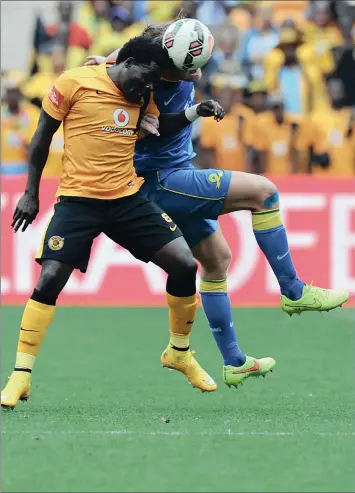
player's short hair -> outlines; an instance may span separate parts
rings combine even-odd
[[[152,61],[162,70],[168,70],[172,68],[173,64],[166,51],[162,46],[162,45],[152,38],[144,35],[140,35],[129,40],[120,50],[116,60],[116,64],[121,63],[130,58],[133,58],[138,65],[149,65]]]
[[[154,24],[148,24],[144,30],[143,32],[143,36],[146,36],[151,38],[160,43],[162,43],[163,37],[164,34],[167,28],[174,22],[181,19],[185,19],[186,15],[183,9],[181,9],[174,21]]]

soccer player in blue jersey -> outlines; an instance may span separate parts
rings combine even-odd
[[[327,311],[342,305],[350,296],[344,291],[323,289],[304,283],[297,275],[288,246],[287,235],[281,219],[279,205],[279,193],[275,185],[265,177],[246,173],[212,169],[195,169],[191,162],[195,155],[191,140],[192,125],[188,126],[172,137],[160,137],[155,118],[147,116],[141,125],[152,133],[136,143],[135,164],[137,172],[146,179],[142,189],[148,198],[156,202],[180,227],[196,259],[200,262],[202,269],[200,292],[203,306],[209,325],[224,361],[223,376],[225,384],[238,386],[246,377],[264,375],[274,367],[275,361],[271,358],[258,359],[245,355],[238,344],[234,328],[227,286],[227,275],[231,257],[230,249],[218,225],[218,219],[220,215],[240,210],[249,210],[252,214],[252,225],[257,243],[265,255],[280,285],[282,309],[290,315],[307,311]],[[176,69],[168,73],[154,88],[154,98],[160,113],[174,113],[185,109],[185,115],[192,122],[198,118],[198,107],[195,103],[194,83],[201,77],[201,71],[189,72]],[[161,42],[166,26],[148,26],[145,33]],[[94,56],[89,58],[87,63],[101,63],[106,60]],[[115,59],[117,52],[108,57],[108,62]]]

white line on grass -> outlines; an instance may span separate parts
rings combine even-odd
[[[210,436],[212,437],[217,436],[262,437],[287,437],[308,436],[343,437],[350,436],[355,437],[355,432],[314,432],[310,431],[306,432],[287,432],[277,431],[273,432],[261,431],[241,431],[239,432],[228,429],[220,432],[196,432],[172,431],[138,431],[126,429],[116,430],[74,430],[72,431],[48,430],[36,432],[28,430],[21,431],[17,430],[2,431],[2,435],[15,435],[30,434],[34,436],[53,435],[62,435],[66,436],[73,435],[90,435],[113,436],[124,436],[128,435],[133,436]]]

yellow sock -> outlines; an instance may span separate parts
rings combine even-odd
[[[32,370],[35,362],[36,357],[45,336],[47,330],[54,316],[55,310],[55,306],[43,304],[30,299],[26,305],[22,319],[15,368],[20,369],[20,368]]]
[[[276,209],[264,212],[252,213],[252,226],[255,231],[263,231],[272,229],[282,225],[281,215],[279,209]]]
[[[188,297],[176,297],[167,293],[167,301],[170,312],[170,344],[175,347],[184,349],[189,347],[189,336],[191,332],[195,317],[197,306],[197,299],[196,294]]]

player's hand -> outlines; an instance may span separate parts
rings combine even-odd
[[[217,102],[213,100],[208,100],[202,102],[198,105],[196,110],[198,115],[202,117],[211,117],[213,116],[216,121],[219,121],[223,119],[225,115],[225,112],[221,105]]]
[[[33,222],[37,215],[39,211],[39,201],[38,196],[25,192],[23,196],[20,199],[15,210],[13,217],[13,221],[11,226],[16,233],[22,226],[22,231],[25,231],[29,225]]]
[[[159,121],[158,117],[152,114],[146,113],[143,117],[141,121],[140,128],[140,132],[142,132],[144,136],[150,134],[157,136],[161,136],[158,130],[159,126]]]
[[[84,64],[85,66],[100,65],[106,62],[106,58],[102,56],[91,55],[87,57]]]

